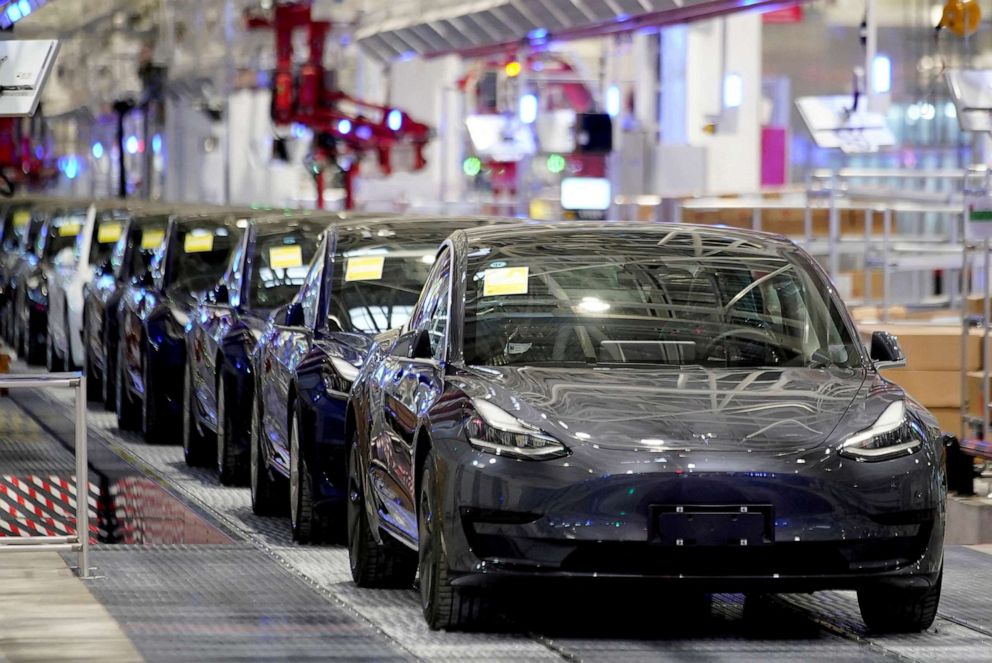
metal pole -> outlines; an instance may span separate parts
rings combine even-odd
[[[865,88],[864,92],[868,109],[875,110],[876,103],[875,84],[873,66],[877,50],[878,24],[875,0],[865,0]]]
[[[829,274],[832,282],[836,283],[839,273],[839,256],[838,252],[839,234],[839,211],[837,207],[835,190],[836,188],[836,175],[832,173],[830,183],[830,188],[828,192],[829,200],[829,209],[828,250],[828,256]]]
[[[762,212],[760,207],[756,206],[752,212],[752,230],[759,231],[762,229]]]
[[[890,292],[890,266],[889,261],[892,215],[891,209],[885,209],[883,216],[883,286],[882,301],[883,306],[882,319],[886,324],[889,320]]]
[[[79,542],[78,563],[78,575],[82,578],[89,578],[90,574],[88,557],[89,539],[89,512],[88,501],[89,493],[86,415],[86,382],[87,378],[83,375],[75,389],[75,436],[76,458],[76,506],[77,534]]]
[[[989,298],[990,294],[989,276],[992,265],[990,259],[990,240],[987,236],[983,242],[984,258],[983,289],[983,387],[982,391],[983,397],[983,402],[981,410],[982,416],[982,440],[989,440],[989,415],[988,408],[990,397],[990,362],[992,362],[992,346],[989,341],[989,334],[990,328],[989,319],[991,311]]]
[[[867,305],[874,302],[872,283],[872,272],[868,257],[868,252],[871,245],[872,225],[874,212],[870,209],[865,209],[865,227],[864,232],[865,246],[863,267],[864,271],[863,279],[864,281],[864,304]]]
[[[811,196],[807,190],[806,203],[804,218],[805,247],[807,251],[811,250],[812,237],[813,233],[813,212]]]
[[[971,290],[969,285],[965,280],[968,273],[969,245],[966,240],[962,246],[962,265],[961,269],[962,289],[961,312],[962,335],[960,355],[961,359],[960,370],[960,381],[962,397],[960,407],[960,428],[959,433],[963,438],[968,437],[969,428],[967,420],[969,406],[974,405],[967,402],[969,392],[967,371],[968,361],[968,344],[970,333],[967,310],[967,296]]]

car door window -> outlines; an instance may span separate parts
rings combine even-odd
[[[310,329],[315,329],[318,317],[318,311],[320,291],[320,285],[322,280],[324,261],[320,259],[314,262],[305,280],[299,296],[299,300],[303,308],[305,326]]]
[[[449,312],[448,307],[448,297],[451,280],[451,260],[450,251],[445,250],[438,258],[426,281],[426,285],[411,322],[411,331],[427,331],[430,339],[434,359],[439,360],[443,359]]]

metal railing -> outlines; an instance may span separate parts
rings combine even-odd
[[[71,388],[75,390],[75,447],[76,535],[49,536],[0,537],[0,553],[52,551],[53,552],[77,552],[77,574],[82,578],[90,577],[88,557],[89,547],[89,509],[88,498],[89,490],[86,411],[86,377],[80,373],[53,373],[43,374],[0,375],[0,389]]]

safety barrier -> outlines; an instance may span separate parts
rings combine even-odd
[[[0,375],[0,389],[71,388],[75,390],[75,453],[76,469],[75,484],[76,506],[76,534],[60,536],[40,536],[0,537],[0,553],[51,551],[77,553],[77,574],[82,578],[88,578],[90,574],[88,559],[89,545],[89,507],[87,498],[89,491],[86,409],[86,377],[79,373],[53,373],[49,374]]]

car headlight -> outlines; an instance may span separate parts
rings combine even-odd
[[[473,399],[474,414],[467,423],[469,441],[472,446],[482,451],[498,455],[526,459],[547,459],[560,457],[568,454],[568,449],[560,442],[537,428],[525,423],[497,406],[484,400]]]
[[[861,461],[877,461],[912,454],[921,448],[926,435],[918,425],[906,416],[905,402],[897,401],[892,403],[885,409],[872,426],[850,437],[840,445],[839,450],[842,455]]]
[[[357,377],[360,369],[349,362],[339,357],[329,357],[330,367],[324,366],[322,374],[325,390],[329,392],[346,392]]]

